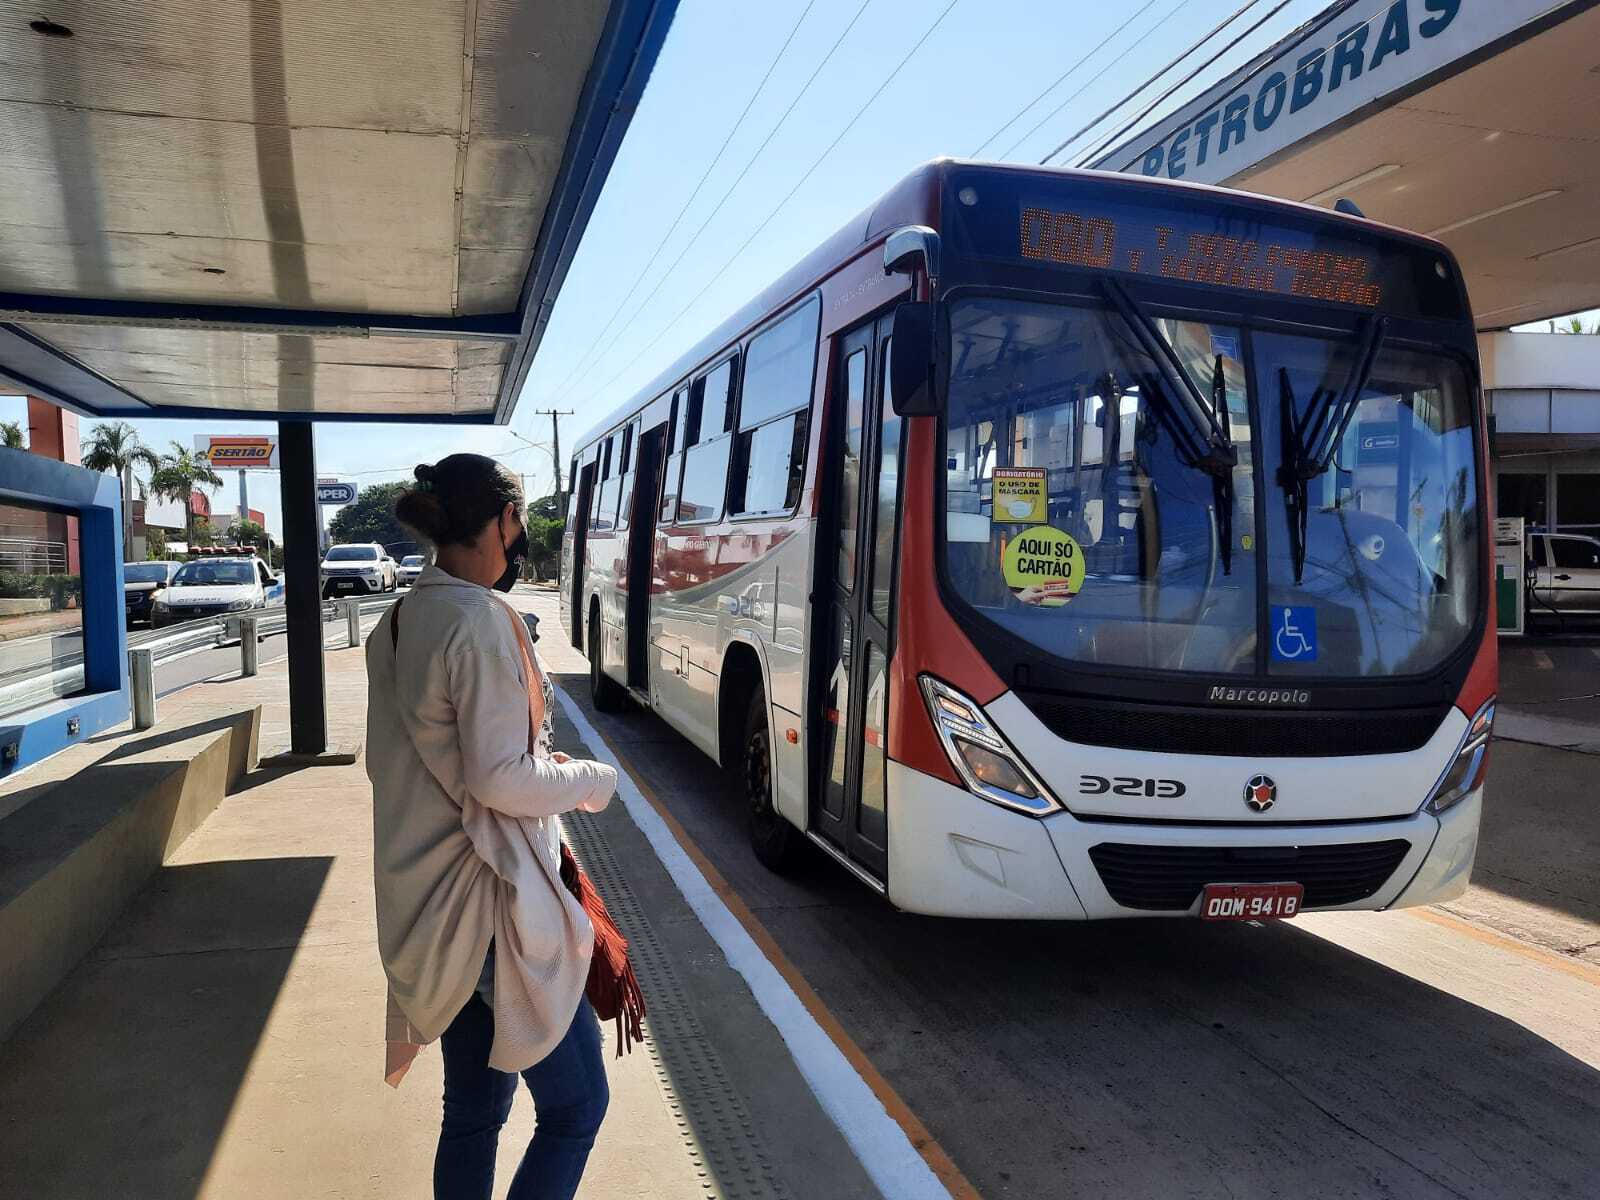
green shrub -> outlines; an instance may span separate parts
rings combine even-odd
[[[0,598],[46,598],[50,600],[52,610],[60,610],[81,604],[82,583],[79,575],[55,574],[49,575],[0,570]]]

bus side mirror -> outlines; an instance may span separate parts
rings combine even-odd
[[[890,348],[889,385],[891,407],[897,416],[905,417],[937,415],[940,410],[935,368],[937,358],[936,335],[936,306],[928,302],[903,302],[894,311]]]

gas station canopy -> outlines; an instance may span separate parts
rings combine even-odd
[[[0,384],[97,417],[193,416],[503,422],[508,420],[562,280],[672,18],[676,0],[248,0],[226,5],[192,0],[87,0],[55,7],[0,1]]]
[[[1463,266],[1479,329],[1492,330],[1600,305],[1600,112],[1594,103],[1600,67],[1600,7],[1590,0],[1339,0],[1271,49],[1158,124],[1103,154],[1094,167],[1174,177],[1326,205],[1348,196],[1372,219],[1437,237],[1451,247]]]

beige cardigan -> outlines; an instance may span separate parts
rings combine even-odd
[[[391,642],[393,610],[380,621],[366,645],[369,686],[366,762],[374,793],[374,865],[379,947],[393,1002],[409,1027],[402,1034],[390,1027],[390,1041],[428,1043],[437,1039],[473,994],[492,937],[495,947],[494,998],[495,1034],[488,1065],[504,1071],[521,1071],[546,1057],[570,1027],[586,982],[593,945],[593,929],[579,905],[560,883],[558,814],[580,808],[598,812],[615,792],[616,772],[604,764],[586,761],[554,762],[543,748],[530,752],[528,687],[516,638],[525,636],[495,593],[428,566],[402,601],[398,651]]]

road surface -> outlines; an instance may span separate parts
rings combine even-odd
[[[650,713],[603,717],[589,706],[584,659],[563,642],[554,595],[519,592],[513,602],[542,617],[544,659],[637,781],[669,811],[893,1090],[984,1197],[1200,1197],[1593,1198],[1600,1193],[1600,968],[1587,961],[1600,941],[1600,810],[1593,805],[1593,757],[1535,747],[1497,746],[1477,884],[1454,912],[1429,909],[1379,914],[1317,914],[1266,926],[1151,920],[1085,924],[963,922],[898,914],[819,853],[792,879],[772,876],[748,852],[738,798],[706,758]]]

